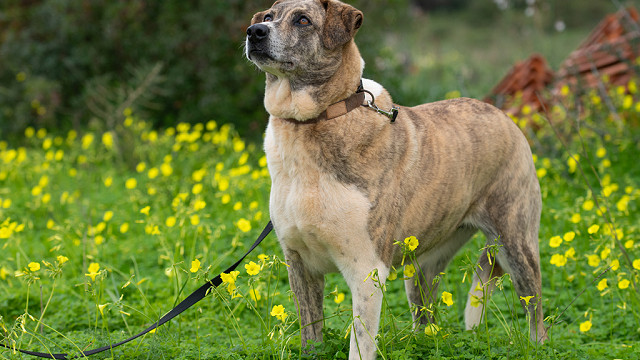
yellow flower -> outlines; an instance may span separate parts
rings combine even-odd
[[[601,252],[600,256],[603,260],[607,258],[611,252],[611,249],[607,247],[605,247]]]
[[[430,336],[434,336],[439,332],[440,328],[436,324],[430,323],[425,327],[425,335]]]
[[[28,265],[29,270],[33,272],[40,270],[40,264],[36,262],[30,262]]]
[[[442,300],[448,307],[452,305],[453,305],[452,294],[448,292],[444,291],[442,294]]]
[[[588,256],[588,264],[593,267],[597,267],[598,266],[600,262],[600,257],[597,255],[593,254]]]
[[[585,200],[582,206],[582,207],[585,211],[589,211],[592,210],[595,204],[594,201],[589,199],[590,200]]]
[[[6,278],[9,273],[9,272],[6,268],[2,267],[1,269],[0,267],[0,279],[5,280],[6,280]]]
[[[109,304],[100,304],[102,305],[97,305],[99,310],[102,316],[103,314],[104,316],[103,312],[104,308]]]
[[[242,208],[242,202],[236,202],[233,207],[234,210],[237,211],[241,210]]]
[[[192,188],[192,192],[195,196],[196,195],[201,193],[203,189],[203,185],[200,183],[196,183]]]
[[[622,279],[618,281],[618,288],[621,289],[625,289],[629,287],[630,283],[630,281],[626,279]]]
[[[634,242],[633,240],[629,240],[625,242],[624,246],[626,249],[630,249],[631,248],[634,246]]]
[[[232,271],[229,273],[221,273],[221,279],[223,282],[224,283],[231,284],[235,284],[238,274],[239,276],[239,271]]]
[[[82,142],[82,148],[86,150],[87,149],[91,146],[92,143],[94,138],[93,134],[89,133],[88,133],[84,135],[81,140]]]
[[[103,219],[104,221],[108,221],[111,220],[114,214],[113,211],[109,211],[111,210],[104,212]]]
[[[565,252],[564,256],[568,259],[569,258],[575,259],[574,257],[576,252],[574,248],[572,247],[571,247]]]
[[[617,271],[618,270],[620,266],[619,261],[618,259],[614,259],[610,264],[611,268],[613,271]]]
[[[337,304],[339,304],[344,301],[345,298],[345,294],[341,292],[342,293],[338,293],[334,298],[334,302]]]
[[[104,179],[104,183],[105,187],[110,187],[112,185],[113,181],[112,177],[108,176],[110,177],[108,177]]]
[[[253,301],[257,303],[261,298],[261,296],[258,290],[252,288],[249,292],[250,297]]]
[[[177,220],[176,219],[174,216],[170,216],[166,219],[165,223],[167,227],[171,227],[175,226]]]
[[[593,224],[588,228],[588,232],[589,234],[593,234],[597,233],[599,229],[599,225],[595,224]]]
[[[137,180],[134,178],[128,178],[125,183],[125,187],[128,189],[135,189],[137,186]]]
[[[607,280],[605,277],[604,279],[600,280],[597,286],[597,289],[600,291],[602,291],[608,287]]]
[[[566,233],[565,233],[563,237],[564,241],[570,242],[571,241],[575,238],[576,233],[574,231],[570,231]]]
[[[482,298],[479,297],[475,295],[470,294],[470,298],[469,296],[470,301],[470,305],[473,307],[477,307],[482,304]]]
[[[147,206],[143,208],[140,211],[140,213],[144,214],[148,216],[149,215],[150,207],[151,206]]]
[[[200,218],[199,215],[195,214],[190,217],[190,222],[193,226],[197,226],[200,222]]]
[[[148,175],[149,179],[153,179],[157,177],[159,175],[159,171],[158,168],[154,167],[148,170],[147,177]]]
[[[160,167],[160,172],[161,172],[163,176],[167,177],[171,175],[173,173],[173,169],[171,165],[168,163],[163,163]]]
[[[555,248],[559,247],[563,241],[561,237],[559,236],[553,236],[550,240],[550,244],[549,242],[550,247]]]
[[[616,204],[617,209],[622,212],[626,212],[628,209],[628,204],[631,199],[628,195],[623,195],[619,201]]]
[[[393,270],[391,270],[387,278],[387,280],[392,281],[397,279],[397,271]]]
[[[601,147],[596,151],[596,155],[598,158],[602,158],[607,155],[606,154],[607,152],[605,148]]]
[[[250,260],[249,264],[245,264],[245,268],[248,274],[251,275],[257,275],[260,271],[260,266],[254,262]]]
[[[251,230],[251,224],[249,220],[242,218],[238,220],[237,225],[237,226],[241,231],[246,233],[247,232]]]
[[[112,149],[113,147],[113,137],[111,133],[109,132],[107,132],[102,135],[102,142],[107,149]]]
[[[57,258],[58,263],[61,265],[65,263],[69,260],[66,256],[58,255]]]
[[[543,168],[538,168],[536,172],[538,178],[542,178],[547,175],[547,169]]]
[[[535,297],[533,296],[520,296],[520,300],[525,301],[525,304],[528,305],[529,305],[531,299]]]
[[[121,224],[120,229],[119,229],[122,234],[126,233],[129,229],[129,225],[126,221],[125,223]]]
[[[231,200],[231,196],[228,194],[224,194],[221,199],[222,204],[228,204]]]
[[[94,262],[95,263],[91,263],[88,268],[89,273],[86,273],[85,275],[90,277],[92,281],[95,281],[95,278],[98,274],[100,267],[100,265],[99,264]]]
[[[577,154],[575,154],[567,160],[567,164],[569,168],[569,173],[573,173],[576,171],[579,159],[579,155]]]
[[[192,261],[191,265],[190,272],[195,273],[201,268],[201,264],[199,260],[197,259],[196,259]]]
[[[565,255],[561,254],[555,254],[551,256],[550,262],[551,264],[556,266],[559,267],[565,266],[567,262],[567,258]]]
[[[579,327],[581,333],[582,332],[586,332],[590,330],[592,326],[592,325],[591,321],[587,320],[587,321],[581,323]]]
[[[640,270],[640,259],[635,259],[632,264],[634,269]]]
[[[282,305],[274,305],[272,309],[270,315],[279,319],[279,320],[284,321],[287,316]]]
[[[577,213],[576,213],[571,216],[570,221],[573,223],[579,223],[581,220],[581,215]]]
[[[414,276],[416,270],[413,264],[409,264],[404,267],[404,276],[408,278],[410,278]]]
[[[410,236],[410,237],[405,238],[404,242],[408,247],[410,251],[413,251],[418,247],[419,243],[418,239],[414,236]]]
[[[225,178],[221,178],[218,182],[218,189],[221,191],[225,191],[229,188],[230,184],[229,185],[229,180]]]

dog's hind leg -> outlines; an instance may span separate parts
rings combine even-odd
[[[288,266],[288,271],[290,286],[296,298],[301,329],[301,337],[303,350],[309,340],[316,342],[322,342],[323,312],[324,275],[320,274],[312,274],[305,266],[299,254],[295,251],[287,250],[285,256]]]
[[[530,325],[530,339],[542,342],[547,338],[543,323],[543,315],[541,297],[541,277],[538,238],[539,225],[541,208],[541,196],[535,172],[532,171],[528,174],[511,180],[506,188],[502,188],[489,196],[489,200],[486,208],[488,215],[496,234],[499,235],[498,242],[500,246],[496,254],[497,262],[503,270],[511,275],[512,282],[529,319]]]
[[[417,258],[418,266],[416,269],[416,276],[405,280],[405,287],[409,304],[413,309],[412,313],[414,324],[414,328],[434,322],[433,310],[430,305],[437,301],[438,282],[434,280],[445,268],[455,254],[471,237],[477,230],[476,228],[464,226],[457,229],[448,239],[444,241],[442,246],[432,251],[428,251],[422,254]]]
[[[502,269],[495,259],[493,254],[485,249],[476,265],[472,283],[465,309],[465,326],[467,330],[471,330],[479,325],[484,319],[484,303],[495,287],[496,280],[503,274]]]

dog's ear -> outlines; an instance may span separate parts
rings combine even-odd
[[[345,44],[351,40],[362,24],[363,18],[363,13],[352,6],[335,0],[320,0],[326,11],[325,21],[323,31],[323,43],[326,48],[330,49],[334,49]]]
[[[266,11],[259,12],[254,15],[251,21],[251,25],[255,25],[254,24],[263,22],[264,17],[268,14],[270,10],[264,10]]]

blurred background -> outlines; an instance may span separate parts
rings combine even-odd
[[[162,0],[2,0],[0,7],[0,138],[20,137],[27,126],[64,130],[75,129],[110,130],[122,121],[125,107],[156,126],[172,126],[179,122],[203,122],[213,119],[220,123],[232,123],[245,138],[259,141],[268,117],[263,107],[264,75],[243,57],[243,42],[252,14],[270,7],[272,0]],[[576,0],[355,0],[347,1],[364,12],[364,24],[355,39],[366,62],[365,76],[383,84],[399,104],[414,105],[453,96],[485,97],[515,63],[534,53],[541,53],[554,71],[604,16],[628,5],[638,6],[638,1],[608,0],[588,1]]]

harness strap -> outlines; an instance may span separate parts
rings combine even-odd
[[[138,334],[120,342],[91,350],[86,351],[82,351],[82,356],[86,357],[95,354],[111,349],[129,342],[141,336],[146,334],[164,324],[177,316],[198,302],[206,296],[211,288],[219,286],[222,282],[221,275],[219,275],[206,283],[196,290],[171,310],[162,317],[155,323]],[[237,261],[223,272],[228,273],[234,270],[264,239],[273,230],[273,225],[270,220],[262,232],[248,251]],[[54,359],[60,359],[64,360],[68,359],[68,354],[62,353],[56,354],[37,352],[19,349],[0,343],[0,347],[18,351],[22,353],[43,358]]]

